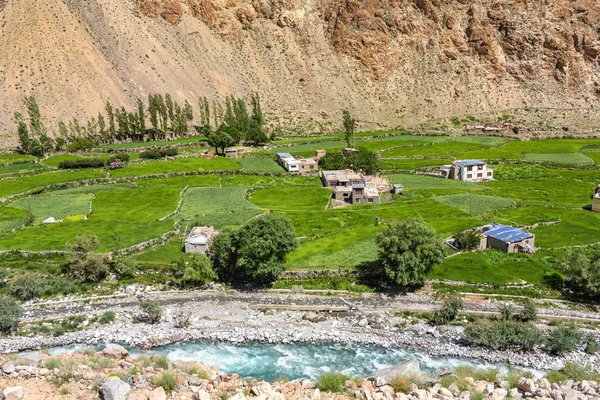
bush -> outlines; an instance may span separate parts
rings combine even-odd
[[[143,159],[160,159],[168,156],[172,157],[177,155],[179,151],[175,148],[167,148],[169,149],[155,150],[151,150],[145,151],[140,153],[140,158]]]
[[[47,369],[51,371],[55,369],[61,368],[60,367],[61,365],[61,361],[59,359],[55,358],[50,358],[45,361],[44,366]]]
[[[114,311],[106,311],[99,317],[98,322],[103,325],[108,324],[114,321],[116,316]]]
[[[549,334],[548,347],[551,353],[555,355],[571,352],[577,344],[582,343],[582,335],[578,331],[576,325],[565,325],[557,328]]]
[[[163,355],[156,355],[152,357],[154,368],[167,370],[169,367],[169,363],[167,358]]]
[[[95,168],[103,168],[105,165],[105,161],[100,158],[81,158],[83,159],[71,160],[65,160],[59,163],[59,169],[72,169]]]
[[[177,388],[177,381],[176,377],[172,374],[168,373],[164,373],[154,379],[153,384],[158,387],[162,387],[166,393],[174,392]]]
[[[39,277],[35,274],[28,272],[21,275],[14,279],[10,286],[10,289],[13,296],[22,301],[30,300],[40,296],[41,288]]]
[[[520,320],[524,322],[533,322],[538,320],[536,305],[535,304],[531,299],[527,298],[524,303],[519,315]]]
[[[586,344],[585,351],[586,353],[591,355],[595,354],[598,350],[598,343],[594,337],[589,335],[586,339]]]
[[[9,296],[2,295],[0,298],[0,332],[9,332],[17,327],[22,313],[21,305],[13,298]]]
[[[113,155],[112,155],[106,160],[106,164],[109,165],[113,162],[118,161],[119,161],[125,164],[129,162],[131,156],[127,153],[118,153]]]
[[[457,296],[453,296],[443,302],[442,307],[434,312],[430,322],[439,325],[447,324],[455,320],[458,315],[459,311],[464,308],[464,303],[463,299]]]
[[[100,282],[107,276],[109,269],[107,257],[101,254],[95,253],[101,245],[96,235],[81,235],[76,237],[75,243],[66,243],[67,260],[62,267],[62,272],[73,278],[79,279],[89,282]]]
[[[572,362],[567,362],[564,367],[557,371],[551,371],[547,373],[545,377],[552,383],[559,383],[565,380],[569,379],[580,382],[584,380],[599,381],[600,379],[600,374],[592,366],[588,365],[583,366]]]
[[[162,315],[162,310],[159,304],[154,301],[149,300],[147,301],[143,301],[140,305],[143,314],[137,319],[143,322],[146,322],[150,324],[158,323]]]
[[[0,268],[0,288],[2,288],[6,286],[8,275],[9,277],[8,270],[5,268]]]
[[[479,320],[466,327],[465,331],[465,336],[476,345],[488,347],[497,350],[502,350],[513,347],[519,348],[523,350],[531,350],[536,346],[544,344],[544,337],[541,331],[533,325],[529,323],[524,323],[511,320],[501,320],[491,321]]]
[[[322,391],[331,392],[337,393],[345,391],[345,382],[352,378],[347,375],[340,373],[331,372],[327,372],[319,376],[317,383],[317,388]]]
[[[81,137],[77,137],[74,141],[67,146],[67,150],[73,152],[71,151],[86,150],[92,148],[96,145],[93,141]]]

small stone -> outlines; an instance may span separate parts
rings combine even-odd
[[[531,393],[535,393],[537,389],[533,379],[526,378],[524,377],[520,377],[517,383],[517,388],[525,392]]]
[[[209,393],[204,390],[199,390],[192,396],[192,400],[210,400],[210,396]]]
[[[553,389],[550,394],[551,398],[554,400],[563,400],[564,398],[562,391],[557,389]]]
[[[313,392],[312,397],[311,395],[311,400],[320,400],[321,398],[320,390],[317,387]]]
[[[362,319],[358,322],[358,325],[361,327],[366,327],[368,324],[368,320],[365,318],[364,318]]]
[[[522,395],[517,388],[513,388],[509,390],[508,395],[510,398],[515,399],[517,400],[522,398],[523,397]]]
[[[236,393],[235,395],[230,398],[230,400],[246,400],[246,398],[244,394],[242,393]]]
[[[8,362],[2,365],[2,371],[6,374],[10,374],[14,372],[15,372],[15,367],[13,363],[12,362]]]
[[[22,386],[18,386],[14,387],[7,387],[2,393],[5,400],[20,400],[24,398],[24,391]]]
[[[377,376],[379,377],[376,377],[374,382],[376,387],[380,387],[386,385],[386,383],[387,383],[385,378],[381,377]]]
[[[453,397],[453,393],[448,389],[443,387],[439,389],[438,392],[440,394],[447,397]]]

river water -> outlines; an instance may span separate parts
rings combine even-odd
[[[271,381],[284,378],[292,380],[306,378],[314,380],[325,371],[341,372],[354,376],[364,376],[409,359],[418,359],[422,372],[429,372],[442,367],[449,368],[467,364],[480,367],[506,369],[505,365],[488,363],[471,359],[433,358],[423,353],[398,349],[369,346],[348,347],[336,345],[316,344],[268,344],[254,343],[235,345],[218,343],[192,342],[171,345],[145,352],[131,349],[132,356],[161,354],[172,360],[193,361],[201,361],[209,365],[215,365],[225,372],[239,374],[241,378]]]

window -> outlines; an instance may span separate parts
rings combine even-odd
[[[368,203],[373,203],[373,198],[369,198],[368,201]]]
[[[482,178],[483,177],[483,173],[478,173],[477,177],[478,175],[478,178]]]
[[[354,201],[357,203],[361,203],[361,199],[359,198]]]
[[[487,172],[487,176],[490,177],[488,176],[492,176],[492,172]]]

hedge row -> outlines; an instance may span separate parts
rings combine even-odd
[[[167,156],[175,156],[179,153],[177,148],[167,148],[169,149],[155,150],[150,150],[140,153],[140,158],[143,159],[158,159],[163,158]]]
[[[130,158],[129,154],[124,153],[121,153],[110,156],[108,159],[100,158],[84,158],[73,160],[65,160],[59,163],[59,169],[72,169],[95,168],[102,168],[111,164],[116,161],[119,161],[123,163],[127,163]]]

